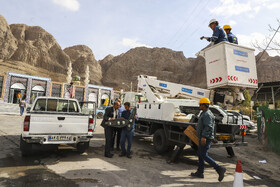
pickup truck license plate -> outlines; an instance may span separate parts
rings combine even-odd
[[[48,140],[49,138],[49,141],[69,141],[70,140],[70,136],[49,136]]]

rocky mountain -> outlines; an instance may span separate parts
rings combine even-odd
[[[10,29],[10,27],[5,19],[1,14],[0,17],[0,59],[6,60],[10,58],[14,53],[17,49],[17,41],[15,37],[13,35]]]
[[[263,56],[260,52],[256,57],[257,67],[258,81],[261,82],[269,82],[280,81],[280,56],[277,56],[273,57],[269,56],[267,52],[264,52]]]
[[[29,26],[22,24],[16,24],[8,25],[8,24],[4,17],[0,15],[0,59],[5,62],[19,62],[15,63],[20,65],[23,67],[15,67],[8,71],[16,71],[21,73],[25,73],[30,74],[30,69],[24,68],[30,65],[42,70],[42,71],[46,70],[52,73],[63,74],[66,78],[67,67],[70,61],[69,56],[65,54],[53,36],[42,28],[37,26]],[[58,81],[57,78],[62,76],[54,76],[53,79]],[[40,71],[34,75],[41,76]]]
[[[110,54],[108,55],[103,59],[99,61],[100,64],[102,68],[102,73],[105,74],[105,73],[108,69],[110,66],[110,62],[114,57],[114,56]]]
[[[79,74],[83,81],[85,78],[85,71],[87,66],[89,66],[90,74],[88,75],[90,75],[89,79],[91,84],[101,84],[102,74],[101,66],[100,65],[98,61],[96,60],[92,51],[90,48],[84,45],[78,45],[70,47],[64,49],[64,51],[70,58],[72,63],[73,73],[74,74]]]
[[[70,60],[68,56],[63,52],[60,46],[52,35],[46,31],[42,28],[37,26],[29,26],[22,24],[14,24],[10,25],[11,31],[16,39],[18,43],[17,45],[17,49],[10,58],[9,60],[25,62],[34,66],[49,70],[50,71],[59,73],[66,74],[68,65]]]
[[[9,25],[3,16],[0,15],[0,73],[5,72],[12,72],[50,77],[53,81],[66,82],[67,71],[70,61],[72,61],[73,75],[78,74],[84,81],[87,64],[90,70],[90,75],[89,79],[91,84],[101,84],[102,72],[99,62],[96,60],[92,51],[88,46],[80,45],[69,47],[63,50],[62,49],[54,37],[44,29],[38,26],[30,26],[23,24],[15,24]]]
[[[131,80],[134,84],[136,81],[136,76],[142,74],[154,76],[158,76],[158,79],[163,80],[185,84],[194,85],[202,87],[205,87],[206,82],[205,71],[205,67],[203,59],[199,58],[196,59],[190,58],[189,59],[184,56],[183,52],[178,52],[165,48],[153,48],[139,47],[130,50],[125,53],[115,57],[108,60],[108,57],[101,61],[100,63],[102,67],[103,77],[102,81],[104,85],[111,86],[117,88],[123,88],[122,82],[128,85],[130,85]]]

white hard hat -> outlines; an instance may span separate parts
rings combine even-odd
[[[219,22],[215,19],[211,19],[209,23],[209,27],[210,25],[211,24],[215,22]]]

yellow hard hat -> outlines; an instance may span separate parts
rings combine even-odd
[[[230,25],[224,25],[223,28],[224,30],[228,30],[226,29],[231,30],[232,29]]]
[[[201,98],[199,102],[199,104],[210,104],[210,100],[207,98]]]

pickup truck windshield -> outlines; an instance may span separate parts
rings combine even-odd
[[[79,112],[77,104],[77,102],[69,100],[57,99],[38,99],[34,107],[33,111],[41,111],[58,112]]]

